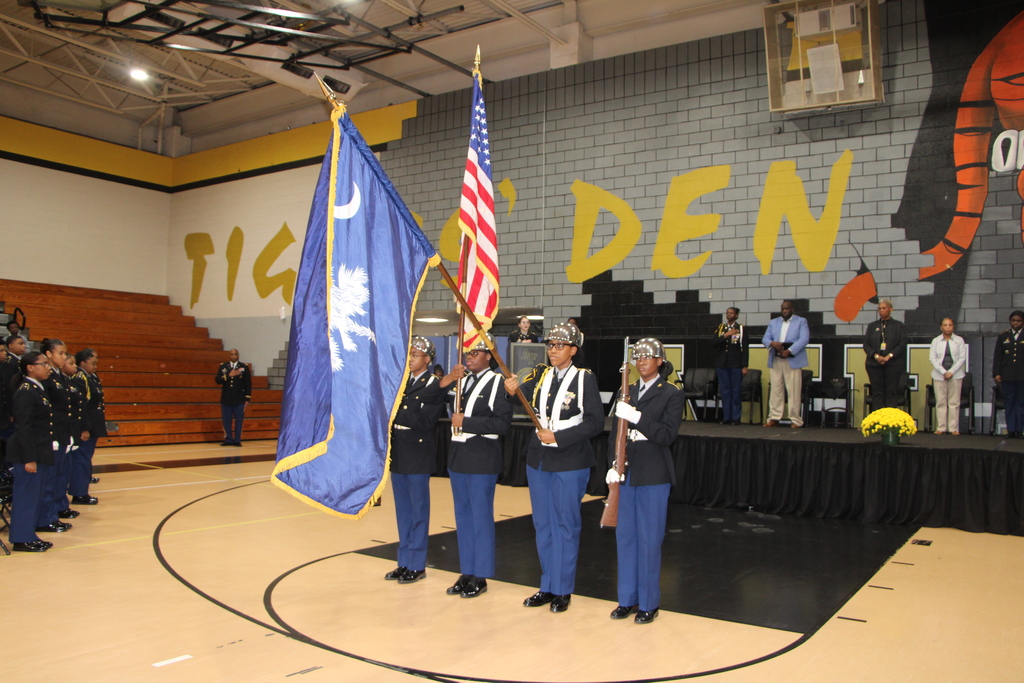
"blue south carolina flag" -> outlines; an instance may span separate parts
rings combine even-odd
[[[349,117],[339,107],[332,115],[333,133],[316,186],[296,284],[274,483],[314,506],[338,516],[360,518],[384,489],[389,453],[389,428],[404,386],[413,307],[429,266],[439,263],[439,258]]]

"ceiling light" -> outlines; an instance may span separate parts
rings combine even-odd
[[[134,68],[130,70],[130,75],[133,79],[141,81],[147,80],[149,77],[148,73],[142,69],[138,68]]]
[[[414,319],[418,322],[431,323],[443,323],[450,322],[445,318],[426,317],[422,318],[418,318]]]
[[[542,315],[528,315],[527,318],[532,321],[539,321],[544,320],[544,316]]]

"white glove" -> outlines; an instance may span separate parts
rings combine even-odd
[[[618,483],[622,483],[624,481],[624,477],[620,477],[620,476],[614,467],[613,467],[608,470],[606,477],[606,484]]]
[[[54,451],[58,451],[59,449],[59,442],[55,440],[55,441],[52,442],[52,450]]]
[[[615,413],[616,417],[624,419],[632,424],[636,424],[641,417],[641,412],[629,404],[623,401],[619,401],[616,405]]]

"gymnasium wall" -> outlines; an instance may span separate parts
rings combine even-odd
[[[158,294],[167,294],[168,252],[167,234],[169,229],[171,196],[165,193],[8,160],[0,158],[0,235],[0,272],[4,278]]]

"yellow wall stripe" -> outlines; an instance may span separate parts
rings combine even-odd
[[[172,185],[174,159],[18,120],[0,116],[0,150],[27,157],[165,186]]]
[[[170,158],[18,120],[0,116],[0,151],[90,171],[171,188],[322,156],[326,150],[331,128],[330,121],[311,125],[176,158]],[[353,115],[352,119],[370,146],[401,139],[403,120],[417,116],[418,107],[417,100]]]

